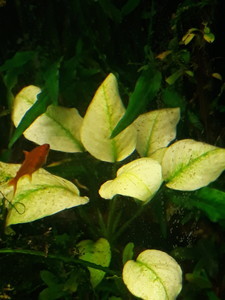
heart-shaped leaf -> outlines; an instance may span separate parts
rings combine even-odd
[[[176,126],[180,118],[180,108],[170,108],[168,109],[164,109],[152,111],[141,115],[135,120],[134,124],[138,132],[137,137],[137,144],[136,148],[138,152],[141,156],[149,156],[155,151],[163,147],[166,147],[176,136]]]
[[[84,150],[84,149],[80,140],[80,129],[82,122],[82,118],[78,112],[75,108],[67,108],[58,106],[50,105],[47,109],[45,113],[38,117],[24,133],[24,135],[27,139],[39,144],[49,143],[51,145],[51,149],[60,151],[71,152],[80,152]],[[15,126],[18,126],[25,113],[30,109],[37,100],[37,96],[41,91],[38,87],[34,86],[28,86],[21,90],[21,92],[17,95],[15,99],[13,112],[12,117]]]
[[[136,129],[131,125],[119,134],[117,137],[110,139],[111,134],[114,128],[125,112],[125,109],[119,95],[117,82],[116,78],[113,74],[109,74],[108,76],[98,89],[88,108],[88,109],[84,117],[83,124],[81,130],[81,140],[86,149],[95,157],[100,160],[111,162],[120,161],[124,159],[134,151],[136,143]]]
[[[144,202],[148,201],[152,198],[159,188],[162,182],[161,165],[156,161],[150,158],[140,158],[129,163],[121,167],[117,172],[117,176],[114,180],[110,180],[104,183],[100,188],[99,193],[102,198],[109,199],[113,198],[117,194],[136,198]]]
[[[91,240],[84,240],[79,243],[76,245],[80,253],[79,258],[102,266],[104,267],[108,267],[110,263],[111,259],[111,254],[109,242],[105,239],[104,238],[100,238],[95,242]],[[93,287],[95,287],[101,282],[105,275],[105,272],[100,270],[95,269],[88,267],[88,268],[90,272],[90,280]]]
[[[7,199],[6,203],[8,207],[8,213],[6,221],[6,226],[19,223],[24,223],[33,221],[56,213],[65,209],[85,204],[89,201],[87,197],[80,197],[78,188],[70,182],[60,177],[51,174],[43,169],[38,170],[32,174],[32,179],[30,180],[27,176],[23,176],[18,182],[16,193],[13,198],[13,188],[7,184],[8,180],[15,175],[21,165],[13,164],[0,163],[0,188],[1,196]]]
[[[217,179],[222,172],[225,168],[225,149],[220,148],[204,143],[189,139],[185,139],[177,142],[170,146],[165,153],[163,159],[162,163],[163,177],[166,182],[166,186],[172,189],[181,190],[185,190],[189,191],[198,189],[207,185],[211,182]]]
[[[123,280],[130,292],[137,297],[146,300],[174,300],[180,292],[182,287],[182,272],[180,267],[174,259],[166,253],[158,250],[146,250],[139,254],[136,261],[130,260],[125,263],[123,270]]]

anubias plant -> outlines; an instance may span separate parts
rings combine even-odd
[[[97,287],[107,273],[112,275],[111,280],[122,276],[123,281],[133,295],[142,299],[167,300],[176,299],[182,288],[182,272],[178,263],[169,255],[165,252],[153,249],[148,249],[140,253],[137,258],[133,260],[133,243],[128,243],[123,252],[123,269],[122,274],[108,269],[111,262],[111,252],[118,238],[158,192],[163,183],[167,188],[182,191],[193,191],[204,187],[217,178],[225,168],[225,149],[220,148],[190,139],[181,140],[171,144],[176,136],[176,127],[180,118],[180,108],[172,108],[156,110],[140,115],[133,123],[116,135],[114,129],[126,112],[119,94],[116,77],[110,73],[98,89],[87,110],[83,119],[76,109],[52,105],[48,106],[46,112],[42,114],[25,130],[24,135],[27,139],[38,144],[49,143],[52,150],[74,153],[88,151],[95,159],[110,163],[120,162],[120,166],[117,170],[116,175],[102,184],[98,192],[102,199],[110,199],[111,203],[107,223],[101,214],[99,220],[101,235],[97,241],[89,240],[82,240],[77,246],[79,258],[62,258],[68,262],[73,262],[86,265],[90,273],[90,281],[93,288]],[[91,203],[87,196],[80,196],[79,188],[67,180],[52,174],[41,168],[33,174],[31,183],[25,176],[19,180],[17,190],[14,197],[12,187],[8,185],[8,181],[15,175],[20,165],[1,162],[0,167],[0,189],[3,203],[7,209],[6,222],[6,227],[15,224],[29,222],[54,214],[65,209]],[[16,127],[22,122],[24,116],[35,104],[41,91],[37,86],[27,86],[19,92],[15,98],[12,119]],[[121,220],[122,211],[116,215],[114,210],[116,201],[123,198],[117,195],[126,196],[135,200],[141,208],[128,221],[121,225]],[[41,293],[40,298],[45,300],[47,295],[51,292],[54,281],[46,271],[41,274],[43,280],[50,286]],[[10,249],[1,249],[0,253],[19,252],[40,255],[31,251]],[[78,286],[75,275],[73,279],[73,292],[77,291]],[[138,154],[133,161],[131,154],[136,150]],[[121,163],[128,157],[130,161],[125,164]],[[53,254],[48,254],[49,258],[55,258]],[[57,296],[62,295],[58,289]],[[115,168],[119,165],[114,163]]]

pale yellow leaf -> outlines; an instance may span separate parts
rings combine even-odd
[[[138,256],[136,261],[130,260],[124,265],[123,272],[123,280],[130,292],[137,297],[146,300],[173,300],[177,297],[181,290],[182,286],[182,272],[180,267],[176,261],[170,256],[166,253],[158,250],[145,250]]]
[[[118,194],[135,198],[145,202],[150,201],[159,188],[162,182],[161,165],[156,161],[150,158],[141,158],[133,161],[121,167],[117,172],[117,176],[114,180],[110,180],[104,183],[100,188],[99,193],[102,198],[109,199],[113,198],[117,194]]]
[[[225,168],[225,149],[216,147],[208,144],[189,139],[185,139],[177,142],[170,146],[166,151],[164,155],[162,163],[163,177],[166,182],[166,186],[172,189],[181,190],[195,190],[208,185],[211,182],[217,179],[220,174],[222,173]]]
[[[60,177],[51,174],[43,169],[40,169],[33,173],[31,180],[26,176],[21,177],[18,182],[16,193],[13,198],[13,187],[7,184],[10,178],[14,177],[21,165],[15,164],[8,164],[0,162],[0,196],[7,199],[6,203],[8,207],[8,213],[6,221],[6,226],[19,223],[24,223],[33,221],[56,213],[65,209],[85,204],[89,201],[87,197],[82,197],[79,195],[79,191],[77,187],[69,181]]]
[[[81,140],[86,149],[95,157],[100,160],[111,162],[120,161],[124,159],[134,151],[136,143],[136,132],[134,126],[130,125],[117,136],[114,138],[110,139],[111,134],[116,125],[125,113],[125,109],[120,98],[116,77],[110,73],[98,89],[88,108],[84,118],[81,130]]]
[[[51,149],[60,151],[69,152],[79,152],[84,151],[83,145],[80,140],[80,130],[82,123],[82,118],[78,112],[75,108],[67,108],[59,106],[50,105],[47,109],[45,113],[39,116],[29,127],[24,133],[24,135],[27,139],[32,141],[39,145],[46,143],[50,144]],[[40,88],[33,86],[27,86],[19,92],[15,98],[13,111],[12,115],[12,119],[16,127],[18,126],[22,118],[27,111],[35,103],[37,99],[37,95],[41,92]]]
[[[134,124],[137,130],[137,143],[136,148],[138,152],[141,156],[150,156],[154,152],[159,149],[167,146],[176,136],[176,126],[180,118],[180,108],[167,108],[169,109],[164,109],[152,111],[141,115],[135,120]]]

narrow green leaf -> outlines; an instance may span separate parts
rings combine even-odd
[[[46,90],[50,99],[51,99],[51,103],[56,105],[57,103],[58,105],[58,100],[59,82],[59,69],[62,61],[62,57],[54,63],[49,66],[49,67],[44,74],[45,83],[44,87]]]
[[[136,84],[134,91],[131,96],[126,112],[122,118],[113,130],[111,137],[112,138],[116,136],[136,119],[139,114],[142,113],[148,103],[149,103],[153,100],[160,88],[161,84],[161,80],[162,76],[160,72],[154,69],[149,69],[143,71]]]
[[[46,111],[47,108],[50,103],[50,99],[46,93],[46,92],[44,89],[42,92],[37,95],[37,100],[30,109],[26,112],[15,131],[11,139],[10,140],[9,145],[10,149],[13,145],[23,133],[33,122],[36,118]]]
[[[14,96],[12,92],[12,90],[17,83],[18,79],[18,76],[22,73],[24,73],[24,65],[34,58],[35,52],[31,51],[26,51],[22,52],[17,52],[13,57],[9,59],[1,66],[0,67],[0,72],[4,73],[3,74],[3,77],[4,83],[7,88],[7,95],[8,105],[11,109],[13,102]]]
[[[133,259],[134,251],[134,243],[130,242],[127,244],[126,245],[123,251],[122,260],[123,264],[124,264],[129,260]]]

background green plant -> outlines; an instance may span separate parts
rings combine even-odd
[[[220,13],[225,5],[215,1],[170,1],[98,1],[31,1],[27,3],[18,0],[1,2],[0,12],[1,16],[0,85],[0,119],[1,161],[12,162],[22,161],[22,149],[34,147],[21,137],[23,130],[52,103],[77,108],[83,115],[93,95],[95,90],[109,72],[117,74],[119,78],[121,95],[127,102],[129,110],[125,126],[143,111],[163,107],[181,107],[182,119],[178,129],[178,138],[189,137],[224,147],[224,125],[223,121],[225,108],[223,103],[224,77],[224,53],[221,30],[223,23]],[[168,190],[164,196],[160,195],[154,199],[150,212],[147,208],[122,238],[123,244],[118,246],[119,251],[128,242],[134,240],[139,249],[152,247],[172,252],[181,264],[185,274],[184,287],[180,299],[198,299],[203,296],[212,299],[222,299],[225,289],[222,265],[224,258],[224,214],[222,210],[213,208],[200,201],[205,197],[196,192],[188,194]],[[46,251],[50,246],[55,252],[70,254],[74,244],[85,236],[99,236],[92,232],[89,218],[84,222],[72,211],[26,225],[18,225],[14,237],[2,237],[2,246],[35,249]],[[31,274],[31,258],[26,256],[5,256],[1,269],[1,289],[5,288],[11,276],[10,266],[18,265],[13,281],[14,291],[8,292],[20,297],[31,297],[42,290],[47,280],[42,273],[41,280],[38,271],[45,269],[55,274],[56,278],[49,281],[59,285],[66,284],[74,270],[60,262],[56,264],[49,261],[45,264],[38,258],[33,258],[38,274]],[[90,198],[96,198],[96,182],[100,185],[112,172],[111,167],[83,154],[75,155],[50,154],[49,162],[71,158],[72,162],[49,168],[51,172],[72,180],[76,178],[82,183],[88,182],[89,194]],[[23,121],[19,129],[15,133],[10,118],[13,96],[23,87],[30,84],[41,86],[43,90],[37,106]],[[224,201],[224,175],[209,187],[217,190],[208,190],[208,198],[220,202]],[[115,282],[105,291],[107,283],[103,282],[98,289],[98,299],[107,299],[110,289],[120,290],[120,283]],[[190,43],[181,45],[182,37],[192,28],[197,28],[198,32]],[[205,23],[216,38],[212,45],[204,39]],[[136,208],[135,204],[125,201],[124,208],[127,220]],[[79,299],[85,299],[87,282],[82,281],[86,276],[81,276]],[[144,240],[136,234],[143,226],[149,234]],[[86,211],[81,207],[80,215],[92,215],[92,206]],[[170,53],[162,59],[156,57],[166,51]],[[221,74],[222,80],[213,77],[214,72]],[[94,180],[89,173],[94,169],[96,174]],[[153,80],[153,76],[157,71],[160,75]],[[147,67],[154,71],[148,74]],[[8,26],[9,15],[12,26]],[[104,204],[97,203],[105,210]],[[86,272],[81,267],[78,272]],[[221,192],[221,197],[214,194]],[[27,278],[33,278],[28,283]]]

